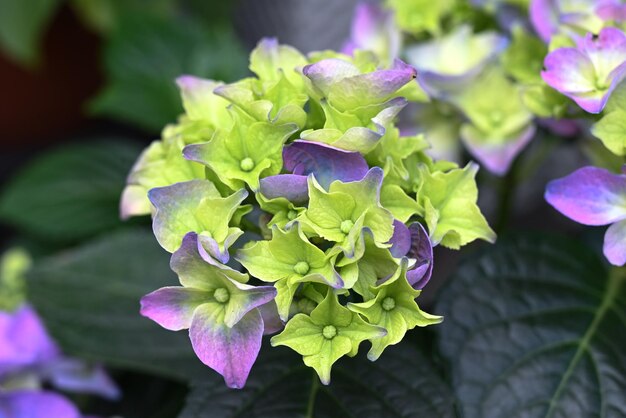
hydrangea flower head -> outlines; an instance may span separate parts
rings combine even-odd
[[[601,30],[597,37],[589,33],[580,42],[577,48],[560,48],[549,53],[544,62],[545,69],[542,73],[542,77],[548,85],[574,100],[581,108],[590,113],[601,113],[613,91],[626,75],[626,35],[618,29],[609,27]]]
[[[172,331],[188,329],[192,346],[203,363],[222,374],[228,387],[242,388],[259,352],[263,335],[281,332],[272,338],[272,345],[287,345],[302,355],[305,364],[315,369],[324,385],[329,383],[332,365],[344,355],[355,356],[362,341],[368,340],[375,346],[370,357],[375,360],[387,346],[399,342],[410,328],[438,323],[442,319],[422,312],[414,300],[433,274],[433,245],[441,244],[455,249],[476,239],[493,240],[494,236],[476,205],[474,166],[460,170],[454,163],[434,162],[424,152],[426,144],[422,136],[402,136],[395,124],[396,116],[408,103],[402,94],[418,91],[415,68],[397,59],[390,67],[383,66],[372,52],[355,50],[352,56],[326,51],[306,56],[272,39],[265,39],[252,51],[250,67],[255,76],[230,84],[213,84],[192,79],[182,80],[186,114],[169,130],[188,134],[196,127],[212,134],[200,141],[200,131],[179,141],[177,158],[160,160],[164,171],[182,166],[205,169],[163,185],[161,173],[143,171],[142,184],[154,184],[147,194],[152,205],[153,229],[159,244],[172,253],[171,268],[178,274],[181,286],[165,287],[142,297],[140,313]],[[224,107],[211,114],[216,103]],[[343,296],[348,296],[355,306],[348,305]],[[193,118],[194,128],[185,125]]]

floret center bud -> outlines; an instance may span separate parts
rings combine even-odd
[[[301,261],[296,264],[295,264],[293,268],[296,273],[300,275],[304,275],[307,274],[310,269],[310,268],[309,264],[305,261]]]
[[[289,210],[287,214],[287,217],[290,221],[295,219],[297,216],[298,215],[296,211],[294,210]]]
[[[225,288],[219,288],[215,290],[214,295],[215,300],[220,303],[227,303],[230,297],[229,291]]]
[[[249,172],[253,170],[255,166],[254,162],[250,157],[246,157],[240,161],[240,166],[241,170],[245,172]]]
[[[337,334],[337,330],[335,326],[331,325],[328,325],[323,328],[322,333],[325,339],[330,340],[334,338]]]
[[[385,311],[389,311],[395,308],[396,305],[395,300],[391,297],[386,297],[382,302],[382,307]]]
[[[354,224],[351,220],[345,220],[341,222],[340,229],[344,234],[348,234],[351,230],[353,228]]]

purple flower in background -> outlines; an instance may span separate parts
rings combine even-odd
[[[558,33],[562,29],[569,29],[565,32],[573,37],[577,37],[576,29],[585,32],[596,32],[600,30],[603,24],[602,19],[598,12],[599,7],[598,0],[531,0],[529,8],[529,15],[531,22],[537,33],[545,42],[549,42],[552,36]]]
[[[626,174],[613,174],[605,169],[589,166],[584,167],[561,179],[554,180],[548,184],[545,195],[546,200],[561,213],[577,222],[587,225],[610,225],[606,232],[604,240],[604,253],[610,263],[619,266],[626,264]]]
[[[71,418],[80,416],[76,408],[64,397],[55,393],[31,388],[33,382],[37,388],[44,380],[59,389],[72,392],[96,394],[109,399],[117,399],[120,391],[101,367],[92,367],[79,360],[63,356],[59,348],[51,338],[34,310],[29,305],[24,305],[14,312],[0,312],[0,386],[19,387],[19,382],[29,381],[28,389],[17,389],[0,393],[0,417],[31,418],[48,417]]]
[[[626,77],[626,35],[621,31],[615,28],[604,28],[597,37],[588,32],[577,48],[560,48],[549,53],[544,62],[545,69],[542,73],[542,77],[547,84],[575,101],[581,108],[590,113],[598,113],[602,111],[615,87]]]
[[[277,290],[272,286],[252,286],[245,284],[249,276],[224,266],[219,267],[206,261],[202,255],[198,235],[191,232],[184,237],[181,247],[172,256],[170,266],[177,274],[182,285],[161,288],[141,298],[141,314],[153,320],[166,329],[175,331],[188,329],[194,351],[201,361],[222,375],[230,388],[242,388],[259,352],[265,324],[258,308],[274,299]]]
[[[353,54],[354,50],[359,49],[372,51],[387,62],[391,62],[398,56],[401,42],[401,34],[394,22],[393,13],[384,10],[377,4],[363,3],[359,3],[356,8],[352,23],[350,40],[343,47],[342,52],[349,55]]]
[[[626,5],[619,0],[605,0],[600,2],[596,9],[596,13],[602,20],[607,21],[622,22],[626,21]]]

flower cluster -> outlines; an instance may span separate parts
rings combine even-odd
[[[623,165],[626,151],[626,89],[622,83],[626,75],[626,5],[620,0],[473,0],[471,6],[461,0],[450,0],[438,2],[387,0],[388,11],[373,5],[360,5],[353,24],[351,44],[375,51],[382,57],[403,55],[418,71],[418,81],[431,100],[417,108],[413,130],[424,133],[433,146],[435,155],[458,159],[458,137],[470,153],[495,175],[505,174],[516,157],[542,128],[562,137],[578,136],[584,140],[591,140],[589,133],[601,140]],[[622,173],[616,174],[602,168],[586,167],[565,178],[551,183],[546,190],[546,200],[569,218],[588,225],[612,225],[606,233],[605,254],[612,264],[626,264],[626,240],[622,224],[626,181]],[[605,157],[591,157],[596,161],[610,161]],[[586,119],[595,122],[589,131]]]
[[[315,369],[324,385],[330,382],[331,367],[342,355],[355,356],[362,341],[372,342],[368,357],[375,361],[389,345],[398,343],[409,329],[439,323],[443,318],[421,311],[415,300],[432,276],[434,244],[456,249],[476,239],[492,241],[496,238],[476,204],[475,163],[460,167],[453,163],[431,159],[424,135],[404,136],[395,124],[397,114],[410,102],[426,97],[416,80],[416,69],[399,60],[381,61],[357,42],[348,48],[351,55],[326,51],[305,55],[272,39],[263,39],[250,56],[250,69],[255,75],[229,85],[185,75],[177,79],[185,111],[177,123],[165,128],[161,139],[145,150],[131,171],[121,204],[122,217],[152,213],[154,235],[163,248],[171,253],[171,268],[177,273],[181,285],[158,289],[141,300],[141,313],[170,330],[188,329],[193,349],[202,362],[221,374],[229,387],[242,388],[259,351],[263,335],[279,333],[271,338],[272,346],[285,345],[302,354],[305,364]]]

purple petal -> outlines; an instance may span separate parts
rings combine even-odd
[[[163,327],[169,330],[176,331],[184,329],[188,329],[191,325],[193,314],[196,308],[210,299],[210,295],[205,291],[190,288],[178,287],[163,287],[141,298],[141,305],[140,314],[156,322]]]
[[[394,219],[394,230],[393,235],[389,243],[393,244],[389,249],[393,257],[400,258],[404,256],[408,253],[411,248],[411,233],[404,223]]]
[[[552,35],[558,32],[558,11],[554,5],[552,0],[531,0],[529,11],[530,19],[537,33],[545,42],[549,42]]]
[[[399,30],[395,26],[393,14],[382,9],[378,4],[368,3],[359,3],[356,8],[351,27],[351,39],[344,47],[342,52],[347,54],[352,55],[354,49],[360,49],[371,50],[379,54],[386,53],[392,58],[397,56],[399,51],[401,38]]]
[[[76,407],[68,400],[64,397],[58,394],[46,391],[24,390],[17,390],[4,393],[0,392],[0,417],[7,418],[80,418],[80,414]]]
[[[278,312],[276,303],[272,301],[258,307],[258,309],[262,317],[264,325],[264,335],[270,335],[276,333],[280,331],[284,328],[284,324],[280,317]]]
[[[312,142],[298,140],[283,149],[283,156],[285,169],[297,175],[306,176],[310,174],[314,174],[316,179],[323,187],[327,188],[333,180],[339,180],[344,182],[357,181],[362,179],[366,174],[368,170],[368,166],[365,160],[360,153],[354,152],[349,152],[323,144]]]
[[[553,133],[560,136],[568,137],[572,137],[578,134],[582,130],[577,120],[567,119],[562,119],[544,118],[542,119],[538,119],[538,124],[544,127]]]
[[[266,177],[260,180],[260,192],[268,199],[280,198],[281,197],[286,199],[295,204],[302,204],[308,201],[308,190],[307,175],[290,174],[281,174],[278,175]],[[284,154],[289,147],[286,147],[283,152]]]
[[[549,53],[544,60],[545,71],[542,71],[541,75],[544,81],[550,86],[562,93],[567,95],[575,93],[592,93],[596,88],[594,82],[596,76],[593,64],[589,57],[579,50],[575,48],[559,48]]]
[[[202,362],[223,376],[227,385],[232,388],[243,388],[252,367],[260,350],[263,333],[263,321],[258,310],[251,311],[234,326],[230,328],[218,320],[219,312],[208,305],[202,305],[195,313],[190,330],[190,337],[194,351]]]
[[[604,240],[604,245],[603,250],[606,257],[611,264],[618,266],[626,265],[626,221],[619,221],[609,227],[606,232]]]
[[[71,358],[63,358],[46,366],[44,372],[44,377],[49,380],[53,386],[64,391],[78,393],[95,394],[111,400],[119,399],[120,395],[119,389],[106,372],[102,366],[91,366],[80,360]]]
[[[613,1],[609,0],[601,4],[596,8],[596,12],[597,16],[606,21],[611,21],[622,22],[626,21],[626,4],[622,4],[618,1]]]
[[[429,96],[442,99],[460,92],[473,82],[480,73],[483,67],[477,67],[461,75],[446,75],[437,73],[430,71],[419,71],[417,78],[419,84],[422,88]]]
[[[431,277],[434,263],[432,244],[427,232],[420,223],[414,223],[408,227],[411,234],[411,248],[407,255],[410,258],[416,259],[415,267],[407,272],[407,281],[416,289],[421,289],[427,284]]]
[[[35,311],[28,305],[24,305],[15,312],[0,312],[0,374],[16,371],[23,367],[36,366],[56,359],[60,354],[59,348],[49,335]]]
[[[462,129],[461,134],[462,139],[469,152],[473,155],[491,172],[497,175],[504,175],[509,169],[511,164],[517,156],[533,138],[536,131],[535,125],[530,125],[516,137],[507,140],[503,142],[499,141],[491,141],[481,138],[475,137],[474,132]]]
[[[587,225],[606,225],[626,218],[626,175],[614,174],[604,169],[589,166],[582,168],[563,178],[551,181],[547,186],[545,198],[552,206],[566,216],[577,222]]]

